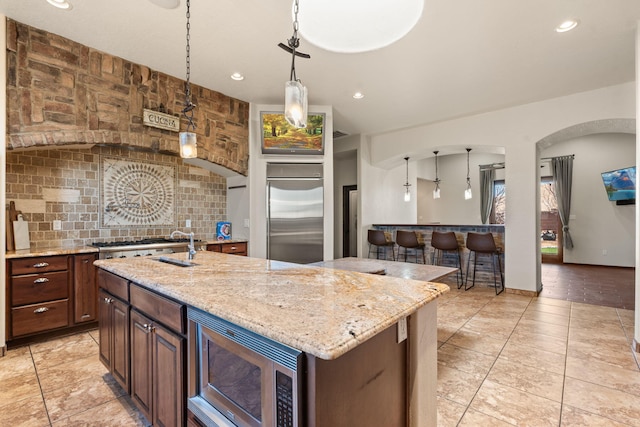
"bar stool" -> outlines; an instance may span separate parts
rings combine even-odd
[[[396,235],[396,241],[398,245],[398,260],[400,257],[400,249],[403,248],[405,249],[404,254],[405,255],[404,260],[406,263],[407,259],[407,251],[410,249],[414,249],[416,254],[416,264],[418,261],[418,251],[421,250],[422,251],[423,263],[426,264],[425,249],[425,244],[418,241],[415,231],[409,231],[397,230]]]
[[[472,286],[468,288],[465,284],[465,290],[469,289],[475,285],[475,277],[478,254],[491,255],[494,278],[494,284],[496,295],[500,294],[505,289],[500,257],[500,251],[496,246],[492,233],[480,233],[468,232],[467,235],[466,246],[470,251],[466,274],[468,283],[469,266],[472,253],[474,254],[474,266]],[[496,281],[496,258],[497,260],[501,287],[499,292],[498,289],[498,285]]]
[[[457,260],[458,270],[456,273],[457,287],[459,289],[465,284],[462,272],[460,249],[456,236],[454,232],[444,232],[432,231],[431,245],[434,249],[432,257],[432,264],[435,265],[442,265],[442,254],[448,252],[455,252]],[[439,258],[439,264],[435,263]]]
[[[381,230],[371,230],[371,228],[368,232],[368,236],[369,250],[368,256],[369,258],[372,249],[372,245],[376,247],[377,259],[379,259],[380,252],[380,248],[384,248],[385,260],[387,256],[387,248],[391,247],[392,251],[392,258],[395,262],[396,259],[395,254],[395,242],[392,240],[387,240],[385,233]]]

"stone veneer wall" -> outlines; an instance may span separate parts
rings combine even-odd
[[[68,39],[7,19],[7,61],[8,149],[44,146],[79,144],[103,144],[141,148],[160,153],[179,153],[178,133],[149,127],[142,124],[143,108],[159,110],[161,106],[170,114],[179,115],[184,103],[184,81],[80,44]],[[197,106],[195,113],[196,132],[198,140],[198,157],[220,165],[245,176],[248,172],[248,126],[249,104],[203,87],[192,85],[192,100]],[[181,119],[181,130],[186,129],[186,120]]]
[[[24,219],[29,222],[29,232],[32,250],[87,245],[95,241],[110,241],[127,240],[146,237],[168,237],[172,230],[193,231],[198,239],[214,239],[216,221],[226,220],[226,179],[201,168],[184,164],[181,159],[174,156],[109,147],[95,147],[88,149],[73,149],[63,148],[7,152],[6,167],[6,201],[16,201],[17,207],[23,211]],[[99,171],[101,155],[116,157],[129,161],[142,161],[176,165],[177,184],[176,189],[176,224],[171,227],[144,227],[100,228],[99,196],[100,192]],[[79,201],[65,201],[65,190],[76,190],[80,192]],[[53,220],[62,221],[62,231],[53,231]],[[184,228],[186,218],[192,220],[191,230]]]

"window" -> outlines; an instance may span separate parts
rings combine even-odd
[[[505,180],[494,180],[494,198],[492,211],[490,217],[490,224],[505,224]]]

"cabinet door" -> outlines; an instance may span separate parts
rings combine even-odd
[[[99,357],[101,362],[111,371],[112,361],[113,333],[113,321],[112,314],[113,312],[110,300],[113,299],[110,295],[101,289],[100,289],[98,294],[99,326]]]
[[[148,420],[152,420],[151,414],[153,410],[152,391],[153,384],[152,377],[152,336],[153,326],[151,320],[146,317],[135,310],[131,310],[131,395],[137,407]]]
[[[115,379],[128,394],[130,390],[129,375],[130,371],[129,334],[129,305],[115,298],[112,299],[113,339],[112,368],[111,373]]]
[[[97,320],[97,309],[96,305],[97,299],[96,267],[92,264],[97,258],[97,254],[87,254],[83,255],[75,255],[74,260],[74,323],[81,323]]]
[[[180,426],[184,425],[185,388],[184,367],[185,339],[156,324],[153,334],[153,380],[154,384],[153,389],[154,396],[153,401],[153,426]]]

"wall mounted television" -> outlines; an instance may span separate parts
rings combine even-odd
[[[309,114],[307,120],[307,127],[302,129],[295,128],[289,124],[286,120],[283,112],[261,112],[260,115],[262,132],[261,139],[262,154],[289,154],[320,155],[324,154],[325,138],[324,134],[325,122],[325,114]]]
[[[606,192],[609,200],[612,201],[616,201],[616,204],[635,204],[636,180],[636,167],[633,166],[601,173]]]

